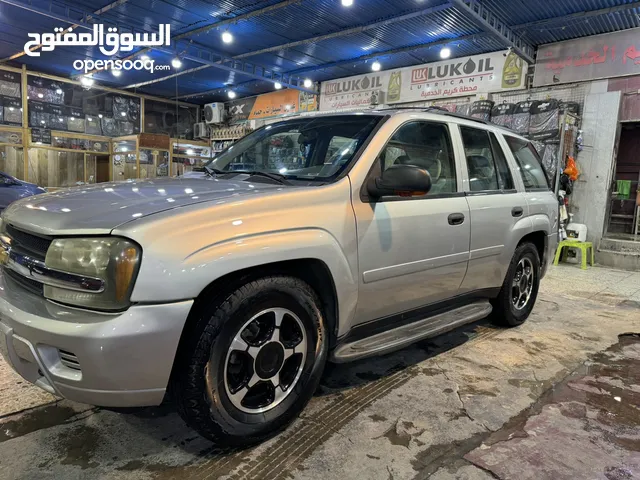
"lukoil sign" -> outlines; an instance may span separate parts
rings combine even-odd
[[[480,74],[485,73],[489,74],[494,71],[491,61],[491,57],[481,58],[477,61],[470,57],[466,62],[448,63],[435,66],[429,66],[413,70],[411,74],[411,84],[425,83],[431,80],[444,79],[451,77],[460,77],[464,75]]]
[[[393,97],[387,99],[388,103],[410,102],[440,98],[449,98],[524,88],[524,81],[528,67],[526,63],[513,52],[506,51],[465,57],[454,60],[443,61],[416,67],[410,67],[400,71],[401,79],[397,80],[400,92]]]
[[[321,87],[320,110],[334,110],[365,107],[383,101],[380,94],[386,89],[389,79],[388,72],[382,72],[379,74],[367,74],[329,82],[323,82]]]
[[[381,89],[383,86],[382,78],[380,75],[376,76],[365,76],[363,78],[359,78],[337,82],[329,82],[326,87],[326,94],[337,94],[351,92],[363,91],[377,89]]]
[[[524,88],[528,65],[514,53],[509,51],[501,51],[488,54],[479,55],[415,66],[346,78],[322,83],[321,89],[320,110],[356,109],[373,105],[411,102],[464,96]]]

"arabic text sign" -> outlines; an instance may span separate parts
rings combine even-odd
[[[387,71],[362,75],[325,82],[321,84],[320,111],[337,110],[370,106],[376,101],[379,103],[384,103],[381,93],[386,92],[391,76],[391,71]]]
[[[568,83],[623,76],[640,74],[640,29],[636,28],[613,33],[582,38],[543,46],[539,48],[534,77],[534,86],[550,85],[560,83]]]
[[[294,113],[301,111],[314,111],[316,106],[315,96],[311,97],[308,95],[293,89],[286,89],[265,94],[254,97],[248,97],[228,102],[228,107],[231,118],[231,123],[239,122],[249,120],[267,118],[282,115]]]
[[[297,90],[287,89],[258,96],[249,115],[249,119],[253,119],[266,118],[274,116],[298,112],[299,94]]]
[[[514,53],[503,51],[455,59],[394,70],[350,77],[322,83],[320,110],[336,110],[369,106],[373,104],[389,104],[429,100],[437,98],[446,98],[524,88],[524,80],[528,67],[526,63]]]
[[[24,53],[29,56],[40,56],[40,52],[36,50],[31,52],[31,48],[40,46],[42,51],[53,51],[56,46],[99,46],[100,51],[105,55],[110,56],[122,51],[126,52],[131,51],[136,47],[170,46],[170,24],[160,24],[158,35],[146,33],[117,33],[117,27],[107,27],[106,32],[103,24],[94,24],[92,32],[75,33],[72,28],[54,28],[54,33],[29,33],[28,37],[32,39],[24,44]]]
[[[514,89],[524,88],[524,80],[527,70],[527,64],[514,53],[500,52],[460,58],[402,69],[401,76],[401,92],[394,98],[388,98],[387,103],[422,101],[438,98],[449,98]]]

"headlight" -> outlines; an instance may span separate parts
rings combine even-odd
[[[140,257],[140,248],[132,242],[125,239],[113,237],[103,238],[73,238],[57,239],[53,241],[47,252],[45,263],[48,268],[62,272],[74,274],[96,279],[102,280],[105,286],[100,293],[94,293],[68,289],[44,284],[44,293],[45,297],[55,301],[76,306],[102,310],[124,310],[130,305],[130,298],[138,269]]]

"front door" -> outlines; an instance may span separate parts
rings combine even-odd
[[[366,196],[366,190],[354,192],[353,199],[358,238],[359,280],[359,295],[354,325],[413,310],[455,296],[466,273],[469,251],[470,228],[468,204],[458,184],[457,169],[447,123],[412,121],[401,126],[383,149],[370,174],[378,177],[383,170],[395,164],[411,164],[427,169],[432,176],[432,190],[423,197],[387,197],[373,201]]]

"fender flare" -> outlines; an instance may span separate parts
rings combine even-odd
[[[336,238],[325,230],[314,228],[308,229],[295,229],[248,235],[232,238],[205,246],[187,255],[182,261],[168,266],[156,252],[148,257],[143,274],[147,285],[145,292],[153,291],[154,298],[174,299],[176,294],[171,288],[177,281],[180,285],[180,300],[196,298],[212,283],[226,275],[254,267],[292,260],[314,259],[323,262],[327,267],[333,279],[338,303],[338,326],[347,324],[355,309],[358,291],[356,254],[355,249],[351,263]],[[152,299],[141,298],[134,289],[132,301],[147,301]]]

